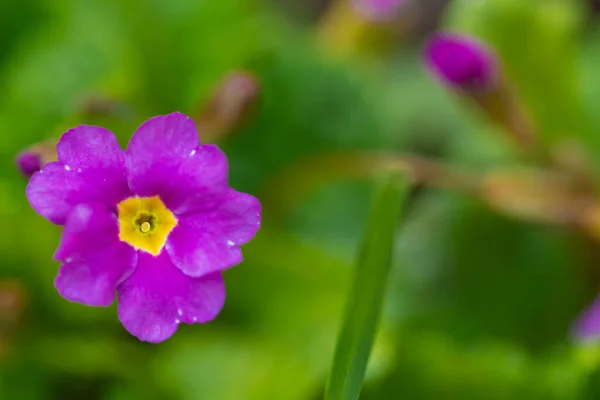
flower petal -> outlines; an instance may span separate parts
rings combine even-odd
[[[574,334],[578,340],[596,340],[600,338],[600,296],[597,297],[589,308],[583,312],[574,326]]]
[[[34,210],[54,223],[62,225],[68,215],[75,205],[84,203],[100,202],[113,209],[118,202],[130,195],[126,180],[124,161],[124,151],[120,148],[114,135],[104,128],[82,125],[66,132],[61,138],[57,145],[58,162],[49,163],[33,175],[26,189],[27,197]]]
[[[129,186],[136,195],[143,197],[158,195],[168,208],[176,214],[187,212],[206,205],[214,195],[226,191],[228,166],[226,156],[215,145],[199,145],[197,130],[193,121],[182,113],[173,113],[168,115],[151,118],[138,128],[127,147],[126,164]]]
[[[61,238],[61,242],[55,254],[55,259],[63,261],[54,285],[61,295],[67,300],[93,306],[108,306],[114,301],[117,285],[130,275],[135,268],[138,253],[130,246],[118,240],[118,228],[116,216],[110,212],[106,206],[97,204],[77,205],[69,215]]]
[[[176,266],[187,275],[197,277],[228,268],[238,264],[242,261],[242,253],[239,246],[246,243],[252,239],[260,227],[260,218],[261,207],[259,201],[253,196],[235,191],[230,189],[217,207],[209,211],[203,211],[185,215],[180,218],[177,226],[170,235],[165,248]]]
[[[225,300],[225,291],[224,284],[221,274],[216,273],[199,278],[191,278],[185,275],[175,267],[166,252],[156,257],[143,252],[139,252],[138,265],[135,272],[118,287],[119,304],[118,309],[119,318],[126,329],[140,340],[155,343],[163,341],[170,337],[176,330],[179,322],[192,323],[200,323],[207,322],[215,318],[222,308]]]

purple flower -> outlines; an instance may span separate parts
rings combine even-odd
[[[108,130],[98,127],[82,125],[66,132],[57,144],[58,161],[50,163],[33,175],[27,187],[27,197],[34,210],[55,224],[64,225],[62,237],[54,258],[62,263],[55,284],[59,293],[67,300],[93,306],[109,306],[118,293],[118,316],[125,328],[142,341],[160,342],[170,337],[181,322],[190,324],[211,321],[220,311],[225,301],[225,289],[221,271],[242,262],[240,246],[251,240],[259,228],[261,207],[259,201],[252,196],[234,191],[227,184],[228,163],[225,156],[215,145],[200,145],[195,125],[191,119],[179,113],[148,119],[133,135],[125,152],[120,148],[114,135]]]
[[[15,159],[15,163],[17,168],[21,173],[24,176],[28,178],[32,176],[36,172],[40,170],[42,163],[41,155],[33,151],[25,150],[17,155]]]
[[[426,65],[438,79],[447,84],[458,89],[478,91],[490,89],[497,84],[499,76],[499,68],[498,63],[491,50],[479,42],[469,37],[448,33],[438,33],[431,38],[426,45],[424,53],[424,58]]]
[[[588,309],[583,312],[574,326],[574,335],[576,339],[585,341],[590,340],[595,340],[600,339],[600,297],[598,297]]]
[[[392,19],[395,15],[395,13],[406,0],[353,0],[354,7],[358,12],[362,14],[368,19],[375,21],[383,21]]]

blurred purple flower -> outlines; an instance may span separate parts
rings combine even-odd
[[[481,43],[470,37],[448,33],[438,33],[431,37],[426,45],[424,53],[424,61],[429,70],[442,82],[455,88],[470,91],[483,91],[491,88],[498,83],[499,69],[498,62],[491,50]]]
[[[582,314],[574,325],[574,335],[577,340],[583,340],[583,341],[600,339],[600,296],[594,300],[594,302]]]
[[[23,176],[28,178],[32,176],[35,172],[39,171],[42,165],[42,159],[40,154],[34,151],[29,150],[25,150],[16,156],[15,161],[16,166]]]
[[[240,246],[251,240],[259,228],[261,207],[259,201],[252,196],[234,191],[227,184],[228,165],[226,157],[215,145],[200,145],[194,122],[181,113],[153,117],[140,126],[131,139],[125,152],[120,148],[114,135],[104,128],[83,125],[65,132],[57,145],[58,161],[47,164],[31,178],[26,192],[30,203],[37,212],[55,224],[64,225],[61,241],[53,258],[62,262],[55,284],[58,291],[67,300],[93,306],[109,306],[118,292],[118,318],[127,330],[141,340],[156,343],[169,338],[181,323],[202,323],[214,319],[224,305],[225,291],[221,271],[242,262]]]
[[[378,21],[383,21],[392,19],[395,15],[395,12],[399,9],[406,0],[352,0],[354,6],[356,10],[369,20]]]

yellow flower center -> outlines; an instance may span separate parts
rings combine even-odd
[[[169,234],[177,224],[177,220],[173,214],[165,206],[158,196],[144,198],[136,197],[131,197],[118,203],[119,237],[120,240],[129,244],[135,248],[145,251],[155,256],[159,255],[166,242],[167,238]]]

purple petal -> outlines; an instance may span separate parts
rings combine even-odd
[[[98,127],[83,125],[65,132],[57,145],[58,162],[49,163],[32,176],[26,191],[27,197],[34,210],[54,223],[62,225],[73,207],[77,204],[99,202],[106,205],[111,209],[115,209],[117,203],[130,195],[127,185],[124,164],[124,151],[120,148],[114,135],[108,130]]]
[[[36,172],[40,170],[42,164],[41,155],[32,151],[25,151],[17,155],[15,159],[15,163],[22,175],[28,178],[32,176]]]
[[[197,277],[228,268],[238,264],[242,261],[242,253],[239,246],[246,243],[252,239],[260,227],[260,217],[261,207],[259,202],[254,196],[230,190],[227,195],[215,209],[188,214],[180,217],[177,227],[171,232],[166,245],[166,249],[174,263],[179,268],[187,275]]]
[[[220,273],[215,273],[199,278],[192,278],[185,275],[173,264],[166,252],[156,257],[140,251],[136,271],[118,287],[119,306],[118,311],[120,321],[129,332],[140,340],[155,343],[163,341],[170,337],[176,330],[179,322],[192,323],[202,323],[207,322],[215,318],[222,308],[225,300],[225,291],[223,279]]]
[[[491,51],[482,44],[469,37],[447,33],[442,33],[433,36],[426,46],[424,57],[427,66],[442,82],[461,89],[472,90],[482,90],[494,86],[498,80],[498,63]]]
[[[173,113],[168,115],[155,117],[148,120],[135,132],[127,148],[126,164],[129,186],[134,193],[140,197],[159,195],[167,207],[176,214],[192,211],[198,208],[209,207],[211,199],[226,190],[228,169],[226,156],[215,145],[199,145],[198,135],[194,122],[182,113]]]
[[[600,296],[594,300],[592,305],[586,310],[582,314],[574,326],[574,334],[577,339],[582,340],[597,340],[600,336]]]
[[[116,216],[109,211],[104,205],[96,203],[88,205],[77,205],[69,215],[61,238],[61,242],[55,254],[54,258],[63,262],[55,281],[55,285],[59,293],[67,300],[93,306],[108,306],[113,302],[117,286],[134,271],[137,259],[137,252],[130,246],[118,240],[118,224]]]

